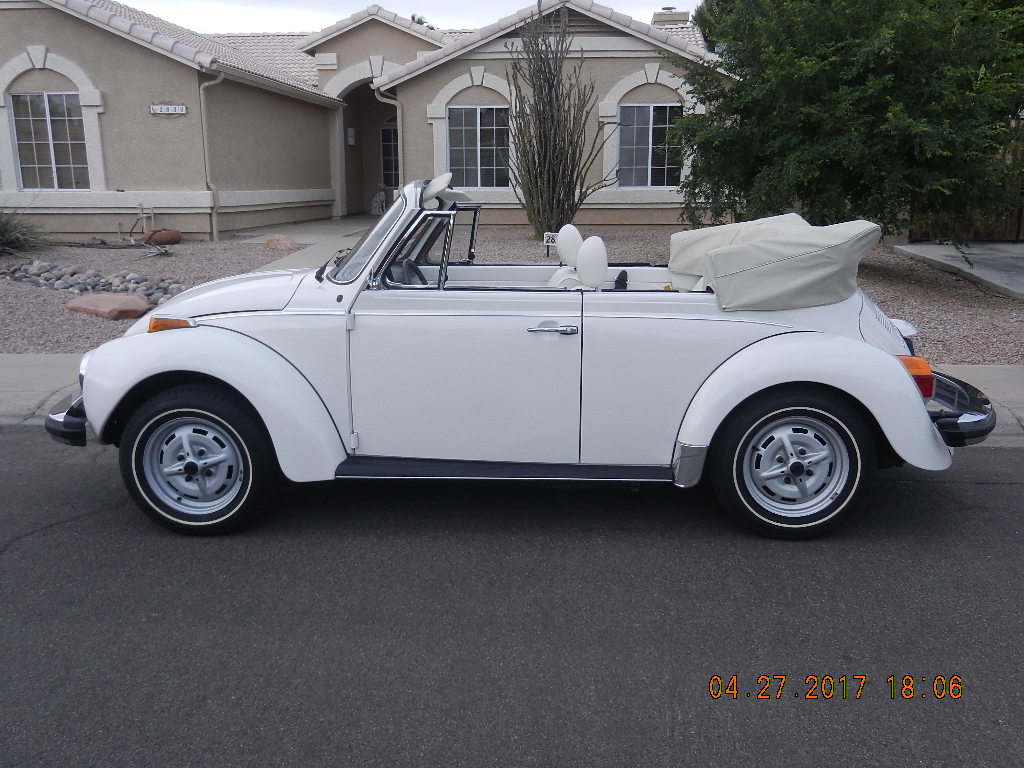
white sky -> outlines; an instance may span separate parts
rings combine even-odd
[[[373,0],[294,0],[289,3],[278,0],[121,0],[126,4],[198,32],[307,32],[319,30],[373,4]],[[530,0],[492,0],[486,3],[456,2],[439,3],[434,0],[385,0],[378,3],[384,8],[407,18],[414,14],[424,16],[430,24],[443,29],[478,28],[530,6]],[[692,12],[700,0],[653,0],[649,3],[638,0],[619,0],[602,3],[648,24],[654,12],[667,5]]]

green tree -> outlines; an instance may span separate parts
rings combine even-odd
[[[589,182],[590,173],[600,156],[604,141],[600,129],[586,139],[588,128],[593,131],[594,83],[584,75],[582,58],[570,66],[572,37],[568,29],[568,17],[565,8],[542,17],[539,2],[537,16],[520,28],[521,48],[507,47],[513,59],[509,71],[512,99],[508,117],[510,142],[509,169],[515,193],[538,237],[546,231],[556,231],[563,225],[571,222],[587,197],[612,183],[611,177]]]
[[[887,232],[982,212],[995,213],[1020,202],[1020,159],[1006,149],[1020,139],[1018,120],[1024,101],[1020,3],[998,5],[988,0],[732,0],[713,28],[724,46],[721,61],[698,68],[688,77],[701,110],[691,110],[678,121],[674,139],[683,146],[689,172],[679,189],[684,194],[683,217],[693,223],[732,216],[748,218],[798,208],[815,224],[861,217],[880,222]]]
[[[716,45],[722,42],[719,31],[719,26],[733,4],[732,0],[704,0],[695,10],[692,18],[693,22],[701,32],[710,50],[715,50]]]

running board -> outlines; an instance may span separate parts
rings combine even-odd
[[[336,470],[336,478],[438,479],[544,480],[650,482],[671,482],[673,478],[671,466],[633,466],[490,462],[352,456],[343,461]]]

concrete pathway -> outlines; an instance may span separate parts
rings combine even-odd
[[[353,246],[366,231],[375,225],[379,217],[367,215],[355,215],[336,220],[325,220],[275,226],[271,228],[263,228],[239,231],[235,236],[242,238],[254,238],[256,242],[265,242],[267,237],[274,235],[289,235],[296,243],[309,244],[304,248],[286,255],[262,267],[263,270],[319,267],[339,250]]]
[[[955,273],[967,279],[980,284],[1001,295],[1024,299],[1024,243],[1001,243],[974,243],[966,245],[964,252],[974,265],[968,264],[954,246],[931,243],[918,243],[891,246],[896,250],[944,271]]]
[[[61,406],[77,388],[78,365],[82,355],[76,354],[0,354],[0,427],[27,423],[42,424],[47,414]]]

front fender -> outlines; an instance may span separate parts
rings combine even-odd
[[[718,367],[704,382],[686,410],[678,434],[677,443],[686,446],[709,446],[718,428],[736,406],[752,395],[774,386],[802,382],[826,385],[847,393],[871,413],[898,456],[906,462],[921,469],[940,470],[950,467],[952,455],[928,416],[918,388],[897,358],[861,341],[828,333],[798,332],[770,337],[744,348]]]
[[[138,334],[119,338],[96,349],[90,358],[84,380],[83,392],[87,419],[98,436],[122,399],[139,383],[158,375],[175,372],[190,372],[214,378],[234,388],[254,407],[266,426],[283,473],[293,481],[312,481],[333,479],[338,465],[347,455],[336,426],[320,397],[307,380],[283,357],[268,347],[239,333],[219,328],[199,327]]]

